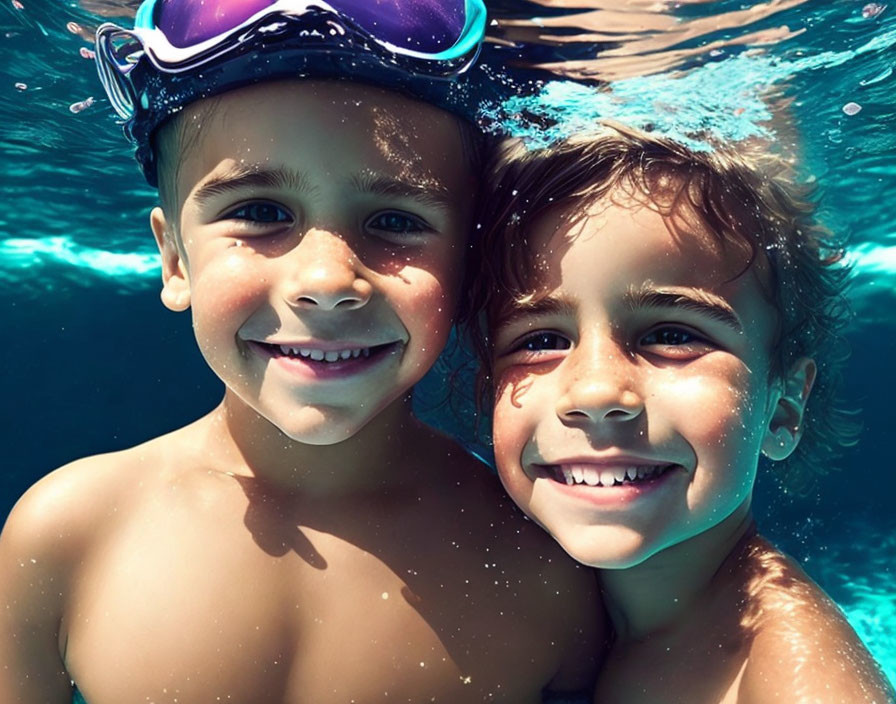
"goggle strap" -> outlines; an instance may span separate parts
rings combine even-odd
[[[154,17],[157,0],[149,0],[146,2],[141,3],[135,18],[134,28],[150,30],[154,28]]]
[[[96,35],[96,48],[98,56],[96,63],[99,78],[106,91],[107,95],[114,110],[123,119],[128,119],[132,116],[134,108],[133,100],[127,96],[118,70],[114,67],[114,63],[110,56],[111,50],[109,46],[110,37],[113,32],[120,31],[119,27],[109,22],[98,27]]]
[[[450,60],[474,51],[485,34],[486,14],[482,4],[465,0],[465,23],[457,42],[451,47],[441,52],[429,56],[435,60]]]

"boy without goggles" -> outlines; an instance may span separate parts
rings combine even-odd
[[[474,311],[484,309],[487,328],[478,334],[494,405],[494,446],[500,477],[512,498],[578,561],[596,568],[616,638],[598,681],[594,702],[710,704],[788,702],[891,702],[893,692],[839,610],[799,567],[756,533],[750,503],[760,455],[777,462],[792,458],[785,469],[793,486],[804,486],[830,463],[829,447],[844,435],[831,401],[836,362],[833,348],[842,318],[843,267],[837,266],[829,235],[813,218],[813,209],[778,159],[742,148],[696,154],[675,143],[617,125],[536,153],[511,144],[498,162],[479,256],[494,267],[494,276],[474,294]]]

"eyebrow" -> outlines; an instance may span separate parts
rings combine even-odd
[[[427,185],[372,172],[366,172],[353,176],[350,180],[352,186],[359,192],[381,196],[414,200],[426,206],[448,212],[454,211],[456,205],[447,188],[440,184]]]
[[[258,164],[239,164],[222,173],[211,178],[196,190],[192,197],[200,207],[214,197],[230,192],[256,188],[282,189],[303,192],[312,191],[306,174],[287,168],[272,168]],[[412,199],[426,206],[450,212],[454,209],[455,204],[447,188],[441,185],[429,186],[370,172],[366,172],[351,177],[348,182],[358,192],[389,197]]]
[[[732,306],[720,296],[701,289],[691,288],[664,290],[649,286],[633,287],[624,295],[625,303],[634,309],[643,308],[671,308],[684,310],[702,315],[728,326],[737,333],[743,333],[744,327]]]
[[[297,191],[309,191],[307,175],[287,168],[273,168],[252,164],[239,164],[220,174],[212,177],[196,190],[192,197],[200,206],[204,204],[213,197],[234,191],[257,188],[287,189]]]
[[[508,325],[522,318],[533,316],[575,316],[576,310],[574,303],[565,297],[551,295],[526,302],[514,302],[503,311],[498,314],[496,323],[500,325]]]

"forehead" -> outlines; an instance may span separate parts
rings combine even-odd
[[[434,189],[465,195],[473,180],[468,160],[463,158],[463,143],[457,118],[433,106],[390,91],[360,84],[340,81],[289,80],[264,83],[235,90],[189,107],[183,116],[178,190],[185,194],[210,174],[229,165],[245,163],[297,172],[312,180],[329,183],[361,175],[386,175]]]
[[[617,189],[606,196],[553,207],[534,220],[526,236],[531,248],[536,288],[559,286],[559,273],[562,269],[603,274],[605,281],[630,281],[632,276],[640,274],[718,288],[736,279],[747,278],[750,270],[763,268],[759,261],[750,266],[751,252],[746,242],[725,241],[707,230],[698,216],[685,206],[672,213],[661,212],[646,199],[637,198]]]
[[[649,203],[615,191],[606,197],[573,206],[557,206],[536,219],[529,234],[534,275],[533,290],[545,294],[560,292],[575,300],[592,302],[598,299],[621,302],[633,288],[684,289],[706,292],[724,298],[737,313],[745,327],[771,339],[777,320],[777,313],[769,297],[768,269],[761,257],[751,264],[751,253],[747,243],[724,240],[708,231],[696,215],[684,209],[674,214],[662,214]]]

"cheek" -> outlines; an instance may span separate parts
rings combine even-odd
[[[439,346],[436,352],[440,352],[447,338],[454,320],[459,292],[459,276],[453,272],[407,265],[389,277],[389,296],[392,305],[410,332],[431,341]]]
[[[492,432],[496,459],[499,471],[506,484],[518,473],[522,479],[521,458],[526,445],[534,439],[540,418],[538,411],[549,407],[544,403],[537,403],[532,391],[533,377],[518,368],[503,372],[497,371],[497,384],[494,403]]]
[[[252,261],[252,255],[237,248],[231,248],[206,261],[193,263],[190,285],[194,324],[198,335],[212,333],[214,329],[234,324],[239,325],[257,305],[259,296],[264,294],[267,284],[263,273]]]
[[[666,378],[665,413],[676,419],[679,430],[697,452],[699,461],[713,460],[722,464],[731,464],[741,457],[752,462],[752,447],[757,444],[764,418],[764,385],[757,383],[756,375],[741,364],[722,365],[703,374],[676,378],[674,374]]]

